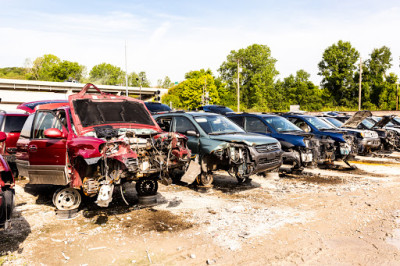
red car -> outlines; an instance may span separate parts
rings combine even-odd
[[[16,144],[20,134],[20,132],[28,116],[28,114],[24,111],[17,111],[19,110],[12,111],[8,111],[0,110],[0,131],[6,133],[6,141],[0,143],[0,153],[3,157],[8,163],[12,171],[14,176],[16,177],[18,176],[18,172],[17,168],[15,164],[15,160]]]
[[[53,202],[59,210],[70,210],[78,208],[81,201],[80,190],[88,197],[97,197],[96,203],[100,206],[107,207],[111,201],[114,186],[129,182],[135,181],[138,195],[156,195],[158,187],[157,180],[173,175],[174,171],[181,171],[187,167],[191,154],[186,145],[187,138],[180,134],[163,132],[147,110],[143,102],[129,97],[118,96],[102,93],[94,84],[87,84],[80,93],[69,96],[68,103],[61,102],[41,105],[36,108],[36,112],[30,115],[26,121],[17,144],[16,162],[20,175],[28,177],[30,184],[46,184],[59,185],[60,189],[53,195]],[[88,93],[89,88],[95,89],[97,93]]]
[[[14,196],[15,192],[13,186],[14,188],[14,180],[11,169],[4,158],[0,154],[0,213],[0,228],[6,227],[11,217],[14,205]],[[0,142],[4,142],[6,139],[6,135],[4,132],[0,132]]]

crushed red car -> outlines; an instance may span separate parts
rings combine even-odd
[[[53,194],[53,203],[60,210],[71,210],[79,207],[81,200],[80,190],[85,196],[96,197],[97,206],[107,207],[112,200],[114,186],[121,185],[126,182],[135,181],[138,196],[156,195],[158,187],[158,180],[167,179],[174,171],[186,169],[190,161],[191,154],[186,144],[188,138],[177,133],[164,133],[154,120],[142,101],[131,98],[103,93],[94,84],[87,84],[80,93],[70,95],[68,103],[61,102],[41,105],[37,107],[35,112],[29,116],[22,130],[17,145],[16,162],[21,175],[28,177],[30,184],[46,184],[59,185],[60,189]],[[95,93],[88,93],[90,88],[95,89]]]
[[[0,155],[0,228],[7,228],[11,217],[14,206],[14,193],[15,195],[14,186],[14,180],[12,172],[6,160]],[[6,135],[4,132],[0,132],[0,142],[4,142],[6,139]]]
[[[3,157],[8,163],[13,173],[14,177],[18,177],[18,172],[17,168],[15,164],[15,160],[16,144],[20,134],[20,132],[29,114],[24,111],[15,110],[13,111],[0,110],[0,131],[6,133],[6,140],[0,143],[0,153]]]

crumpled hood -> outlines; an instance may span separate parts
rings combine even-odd
[[[229,142],[234,142],[245,143],[245,144],[250,146],[268,144],[276,143],[279,142],[275,139],[270,137],[264,136],[258,134],[246,133],[241,133],[237,134],[233,134],[215,135],[209,135],[210,139]]]
[[[358,111],[344,123],[341,127],[344,128],[357,128],[365,118],[373,116],[371,115],[373,114],[369,111]]]
[[[120,128],[146,128],[153,129],[160,132],[161,130],[147,109],[142,101],[128,97],[111,95],[102,92],[94,85],[89,83],[77,94],[70,95],[68,99],[70,105],[72,118],[78,134],[82,134],[89,131],[92,131],[94,127],[109,125]],[[89,88],[97,89],[98,93],[88,93]]]

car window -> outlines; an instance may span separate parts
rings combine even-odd
[[[20,132],[27,118],[27,116],[9,116],[9,115],[5,117],[4,132],[8,133],[11,132]]]
[[[38,112],[36,116],[33,131],[33,138],[38,139],[40,139],[45,138],[44,133],[45,130],[51,128],[56,128],[62,131],[63,129],[62,125],[59,119],[51,112]]]
[[[268,128],[267,127],[259,118],[255,117],[246,117],[246,121],[245,128],[246,126],[246,131],[251,132],[255,132],[264,133],[268,132]]]
[[[1,129],[2,125],[4,119],[4,115],[0,115],[0,127]]]
[[[241,133],[246,132],[236,124],[227,118],[221,115],[209,115],[207,116],[197,116],[194,118],[200,127],[208,134],[217,135],[224,134]]]
[[[161,117],[156,120],[157,123],[163,131],[168,132],[172,131],[171,130],[172,121],[172,117]]]
[[[302,130],[306,132],[311,132],[311,127],[305,122],[300,119],[291,117],[287,119],[294,124]]]
[[[241,127],[244,128],[244,117],[240,116],[235,116],[237,117],[227,117]]]
[[[21,131],[20,135],[21,137],[30,138],[32,125],[33,121],[33,120],[35,116],[34,114],[31,114],[26,120]]]
[[[175,131],[179,133],[186,134],[187,131],[193,131],[197,132],[197,130],[195,126],[193,124],[188,118],[181,116],[176,116],[178,117],[174,117]]]

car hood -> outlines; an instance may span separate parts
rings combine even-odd
[[[375,123],[374,128],[381,128],[385,127],[386,123],[387,124],[393,119],[394,115],[390,115],[392,116],[383,116],[381,120]]]
[[[111,95],[101,92],[94,84],[88,84],[77,94],[69,95],[69,102],[71,110],[71,115],[76,129],[79,135],[92,131],[94,127],[110,125],[111,126],[121,128],[144,128],[153,129],[161,133],[161,130],[147,109],[142,101],[128,97]],[[99,93],[88,93],[89,88],[94,88]]]
[[[246,133],[240,133],[238,134],[234,134],[214,135],[209,135],[210,139],[228,142],[237,142],[244,143],[247,145],[251,146],[276,143],[279,142],[275,139],[270,137],[264,136],[258,134]]]
[[[362,121],[366,118],[372,116],[372,113],[369,111],[358,111],[345,122],[341,127],[342,128],[357,128]]]

